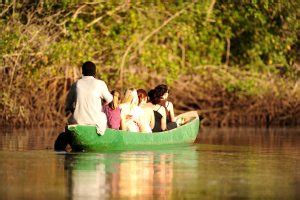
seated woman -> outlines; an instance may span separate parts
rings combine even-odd
[[[110,102],[110,103],[103,106],[103,111],[106,115],[107,117],[107,126],[110,128],[118,130],[120,129],[121,121],[121,111],[119,107],[119,105],[120,95],[118,91],[113,90],[111,93],[113,96],[113,101]]]
[[[166,112],[165,108],[161,105],[160,106],[161,100],[161,96],[162,96],[160,92],[154,89],[155,90],[150,90],[148,94],[150,101],[153,104],[154,118],[155,121],[154,126],[152,129],[153,132],[161,132],[167,130],[166,117]]]
[[[142,89],[138,89],[137,92],[139,100],[139,107],[144,111],[144,115],[141,116],[141,121],[143,125],[144,129],[145,130],[141,132],[152,132],[153,127],[154,129],[154,123],[155,125],[154,119],[153,104],[148,102],[148,97],[146,91]]]
[[[176,119],[174,113],[174,108],[172,102],[171,102],[167,100],[169,95],[169,89],[167,85],[161,84],[157,86],[156,86],[155,90],[159,93],[160,93],[161,97],[160,105],[164,107],[166,111],[167,129],[169,130],[173,129],[177,127]]]
[[[134,89],[127,89],[121,104],[120,103],[121,115],[121,129],[124,130],[134,132],[144,131],[144,127],[142,125],[141,120],[140,120],[142,115],[144,114],[143,110],[139,107],[138,106],[138,100],[137,91]]]

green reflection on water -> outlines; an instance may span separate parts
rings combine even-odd
[[[145,197],[152,199],[163,198],[197,198],[201,197],[228,198],[236,197],[241,198],[292,198],[296,197],[297,193],[296,187],[300,186],[295,181],[299,180],[295,175],[299,166],[296,160],[286,155],[278,153],[270,154],[263,154],[259,151],[252,151],[249,147],[245,147],[205,145],[195,145],[193,146],[162,151],[125,152],[119,153],[93,154],[89,153],[68,155],[71,160],[68,165],[72,166],[71,172],[72,176],[72,192],[73,197],[84,195],[90,192],[83,190],[83,194],[78,194],[79,188],[91,188],[96,185],[98,188],[102,188],[102,193],[98,195],[111,198],[132,197],[136,198]]]

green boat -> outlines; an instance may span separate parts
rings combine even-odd
[[[68,132],[70,132],[73,138],[71,144],[72,149],[78,149],[86,151],[94,151],[117,150],[124,150],[147,149],[160,148],[163,146],[175,145],[180,144],[193,143],[198,135],[200,122],[198,117],[189,122],[175,129],[167,131],[156,133],[141,133],[124,131],[120,130],[116,130],[107,128],[104,135],[98,135],[96,132],[96,127],[87,125],[68,125]]]

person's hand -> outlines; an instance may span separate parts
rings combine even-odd
[[[134,118],[133,117],[132,115],[126,115],[126,120],[130,120]]]
[[[135,119],[134,122],[139,126],[141,126],[142,125],[141,120],[137,119]]]
[[[135,119],[134,121],[137,125],[142,133],[143,132],[145,131],[145,126],[141,119]]]

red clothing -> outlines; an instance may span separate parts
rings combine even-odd
[[[119,107],[115,109],[111,109],[108,105],[105,105],[103,108],[103,110],[107,117],[107,126],[110,128],[118,130],[120,129],[121,121],[121,111]]]

